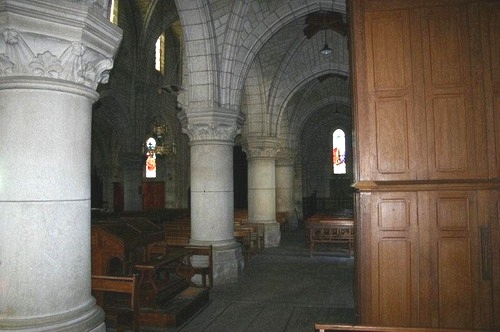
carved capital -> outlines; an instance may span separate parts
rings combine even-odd
[[[182,128],[182,132],[188,135],[191,141],[208,140],[229,141],[233,142],[236,136],[241,133],[241,128],[235,124],[228,124],[211,122],[207,124],[203,123],[193,124],[188,124]]]
[[[236,111],[231,109],[219,108],[213,109],[182,109],[182,111],[177,114],[182,126],[182,132],[188,135],[191,141],[207,140],[228,141],[234,143],[235,137],[241,133],[243,121],[244,121],[243,116]]]
[[[50,2],[35,2],[24,0],[9,1],[5,0],[7,4],[1,14],[6,17],[7,26],[0,23],[0,77],[38,77],[62,80],[82,85],[95,90],[100,83],[108,83],[109,73],[113,66],[113,59],[121,38],[121,30],[109,22],[103,14],[106,9],[103,1],[93,0]]]
[[[276,158],[276,165],[279,166],[293,166],[295,161],[296,153],[290,149],[288,148],[281,148],[278,153]]]
[[[270,158],[275,159],[278,154],[280,150],[280,141],[273,137],[247,137],[243,144],[243,150],[247,155],[247,159],[263,158],[267,159]]]

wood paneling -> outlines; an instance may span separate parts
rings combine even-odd
[[[143,211],[158,209],[165,209],[165,182],[147,182],[143,182],[142,187],[142,201],[143,205],[142,207]]]
[[[421,17],[422,31],[423,59],[425,79],[425,93],[428,134],[428,142],[427,151],[429,158],[429,171],[431,177],[440,178],[460,177],[465,178],[474,177],[478,167],[485,167],[480,164],[476,163],[475,146],[487,143],[475,140],[475,120],[472,102],[472,86],[471,75],[469,29],[467,17],[467,8],[459,6],[444,6],[423,9]]]
[[[483,0],[353,0],[349,2],[351,18],[353,94],[356,151],[358,159],[356,174],[357,223],[356,234],[358,310],[362,324],[487,329],[500,329],[500,181],[500,40],[500,2]]]
[[[407,104],[404,99],[395,99],[389,100],[385,99],[378,102],[375,107],[376,117],[376,124],[377,128],[376,132],[377,152],[377,168],[379,173],[388,174],[404,174],[409,172],[409,154],[408,131],[408,115]]]
[[[431,211],[430,215],[436,218],[429,223],[429,232],[433,240],[431,244],[431,252],[435,252],[435,256],[431,257],[431,266],[437,267],[436,283],[433,291],[437,296],[436,302],[437,310],[433,319],[439,321],[439,327],[460,328],[473,328],[475,319],[478,314],[475,305],[478,301],[478,294],[474,286],[475,281],[479,280],[481,270],[477,264],[480,256],[476,242],[478,236],[477,219],[475,211],[477,211],[475,195],[473,192],[457,192],[438,192],[428,193],[432,203],[430,207]]]
[[[381,193],[371,197],[374,207],[372,221],[372,251],[371,260],[373,267],[372,289],[374,296],[371,315],[379,324],[399,326],[407,326],[416,319],[417,308],[416,289],[418,282],[417,274],[418,266],[418,251],[418,240],[414,231],[417,227],[416,195],[412,193]]]
[[[500,42],[500,3],[497,1],[492,1],[481,7],[482,50],[484,67],[484,75],[482,76],[485,86],[485,107],[487,111],[488,123],[488,133],[496,133],[500,132]],[[498,177],[500,174],[500,146],[500,135],[489,135],[489,146],[496,146],[496,159],[490,159],[490,174]],[[495,153],[490,148],[489,153]]]
[[[395,11],[381,14],[377,13],[368,16],[366,27],[367,51],[370,56],[367,58],[368,66],[367,78],[370,102],[375,130],[371,132],[373,136],[364,137],[376,152],[376,160],[365,159],[361,161],[362,177],[376,177],[380,179],[393,180],[415,178],[415,166],[417,148],[413,132],[413,97],[411,87],[410,34],[408,13],[404,11]]]

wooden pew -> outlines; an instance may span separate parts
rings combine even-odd
[[[282,234],[289,231],[290,229],[290,227],[288,221],[288,212],[276,212],[276,220],[279,224],[280,226],[280,230]]]
[[[210,288],[213,286],[213,249],[212,245],[208,245],[204,246],[200,245],[186,245],[185,248],[192,251],[191,261],[191,265],[193,270],[194,275],[200,275],[202,282],[202,286]],[[203,265],[199,264],[198,260],[199,256],[204,256],[206,261]]]
[[[354,227],[352,219],[322,218],[308,218],[306,225],[306,232],[307,240],[310,250],[311,258],[313,255],[316,244],[330,244],[330,245],[346,243],[348,246],[350,256],[353,252],[354,244]]]
[[[139,331],[138,306],[138,283],[136,275],[120,277],[116,276],[92,275],[92,290],[99,306],[104,309],[108,318],[114,317],[116,320],[116,331],[124,331],[127,324],[123,321],[126,321],[126,317],[131,317],[132,322],[131,323],[133,331]],[[130,299],[127,305],[123,305],[123,303],[114,301],[113,305],[104,302],[104,292],[128,294]]]
[[[246,261],[250,258],[250,244],[252,235],[251,234],[251,230],[243,228],[244,229],[235,228],[233,232],[233,235],[237,242],[241,244],[243,252],[243,255]]]
[[[486,330],[463,329],[451,328],[437,328],[415,327],[397,327],[381,326],[359,325],[328,324],[320,324],[316,323],[315,326],[315,331],[318,332],[347,331],[346,332],[352,331],[387,332],[452,332],[479,331],[486,332]]]

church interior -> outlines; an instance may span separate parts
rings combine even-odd
[[[253,330],[315,331],[500,331],[500,3],[495,0],[51,0],[0,0],[0,330],[39,331],[98,331],[159,329],[188,331]],[[246,310],[263,310],[266,321],[246,321],[233,304]],[[297,292],[281,293],[286,281],[289,288]],[[263,308],[262,297],[273,299]],[[270,281],[283,280],[281,288]],[[213,316],[227,317],[215,323]]]

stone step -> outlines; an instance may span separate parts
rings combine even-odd
[[[155,308],[141,308],[139,312],[139,322],[140,326],[162,327],[178,327],[185,323],[201,309],[207,305],[209,301],[209,288],[195,287],[190,286],[162,305]]]

